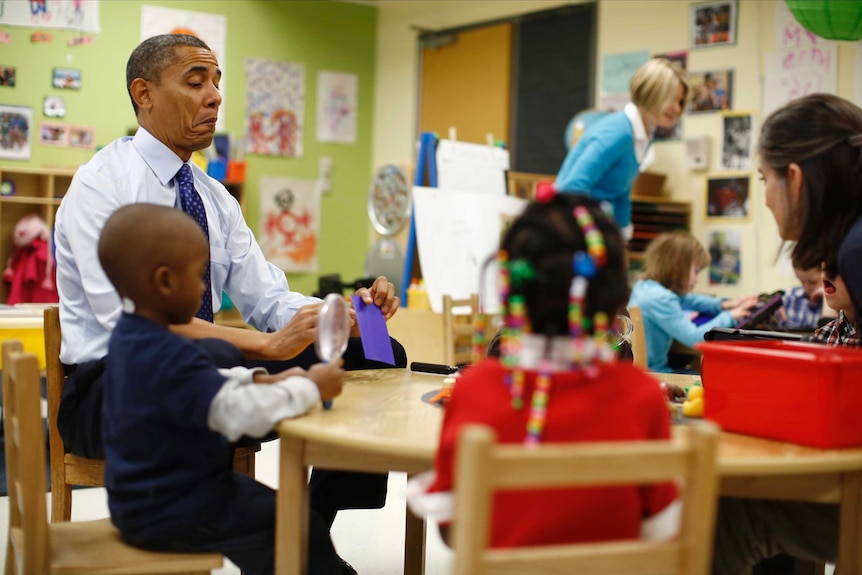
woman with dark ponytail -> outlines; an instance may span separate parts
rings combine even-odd
[[[791,252],[794,267],[808,268],[824,264],[827,270],[837,270],[847,286],[858,318],[862,307],[862,109],[845,99],[828,94],[812,94],[792,101],[769,116],[763,124],[759,141],[760,174],[766,188],[766,205],[772,212],[783,240],[796,242]],[[804,559],[834,562],[838,554],[839,505],[783,501],[724,498],[720,501],[712,572],[717,575],[737,575],[746,572],[761,560],[783,552]]]

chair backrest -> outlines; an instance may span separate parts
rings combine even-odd
[[[43,326],[45,346],[46,370],[47,413],[49,444],[49,454],[52,482],[56,490],[65,489],[65,448],[57,426],[57,421],[65,376],[60,357],[61,342],[62,338],[59,311],[59,307],[53,306],[45,308]],[[65,515],[52,500],[52,516],[54,521],[63,520],[69,520],[69,516],[59,517],[58,514]],[[71,497],[62,499],[62,507],[71,511]]]
[[[715,466],[718,431],[711,423],[677,429],[672,441],[654,441],[552,444],[535,447],[496,444],[494,433],[489,427],[470,425],[459,436],[456,473],[456,515],[454,525],[455,575],[476,575],[496,573],[533,575],[543,573],[585,573],[706,575],[710,570],[717,486]],[[672,541],[650,541],[642,540],[511,548],[489,548],[493,494],[495,490],[614,484],[642,484],[681,479],[684,486],[682,519],[679,538]]]
[[[47,573],[50,544],[47,517],[44,438],[40,404],[41,387],[38,360],[35,354],[22,354],[21,342],[14,340],[3,341],[3,405],[7,483],[9,499],[9,534],[16,543],[16,560],[20,563],[20,573]]]
[[[643,315],[639,306],[630,306],[627,308],[633,327],[632,336],[632,342],[633,364],[638,366],[644,369],[648,369],[648,363]]]
[[[443,295],[444,340],[445,364],[453,366],[471,361],[472,351],[472,337],[474,330],[479,306],[477,294],[473,294],[467,299],[454,299],[448,295]],[[454,313],[457,308],[467,308],[467,313]]]

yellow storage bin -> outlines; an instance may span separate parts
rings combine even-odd
[[[0,341],[11,339],[17,339],[21,341],[25,351],[36,354],[38,358],[40,369],[46,369],[43,326],[43,313],[41,309],[25,308],[0,309]],[[0,369],[2,369],[2,358],[0,358]]]

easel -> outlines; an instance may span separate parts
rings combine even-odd
[[[437,187],[437,173],[435,153],[436,149],[437,135],[432,132],[424,132],[420,135],[417,165],[414,176],[414,186],[420,186]],[[407,290],[411,282],[416,248],[415,211],[411,211],[411,217],[405,256],[405,264],[400,297],[402,302],[407,302]]]

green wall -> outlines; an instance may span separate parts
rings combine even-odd
[[[305,64],[306,88],[303,158],[247,157],[245,216],[253,230],[257,230],[259,180],[261,176],[317,177],[320,156],[333,158],[332,191],[323,195],[318,274],[339,273],[349,282],[361,275],[369,238],[369,224],[366,210],[367,192],[372,172],[371,138],[377,8],[326,0],[300,1],[234,0],[206,1],[175,1],[101,0],[100,5],[101,29],[93,44],[67,48],[67,41],[79,33],[65,30],[48,29],[54,38],[52,44],[29,43],[33,28],[0,26],[0,30],[10,33],[10,42],[0,46],[0,65],[17,67],[16,87],[0,87],[0,104],[32,106],[34,125],[31,161],[2,160],[0,166],[76,166],[86,162],[93,152],[71,148],[57,148],[38,144],[38,126],[43,120],[95,126],[96,145],[105,145],[137,125],[125,86],[125,64],[130,53],[140,41],[140,12],[144,4],[225,15],[227,19],[226,103],[221,113],[226,115],[226,130],[234,137],[242,136],[246,104],[244,60],[248,57]],[[316,142],[316,78],[320,69],[359,75],[359,109],[356,144]],[[55,66],[81,69],[83,86],[79,91],[54,89],[51,85],[51,71]],[[67,113],[63,119],[46,118],[42,112],[42,101],[45,95],[60,95],[65,98]],[[290,274],[291,289],[309,294],[317,289],[317,274]]]

